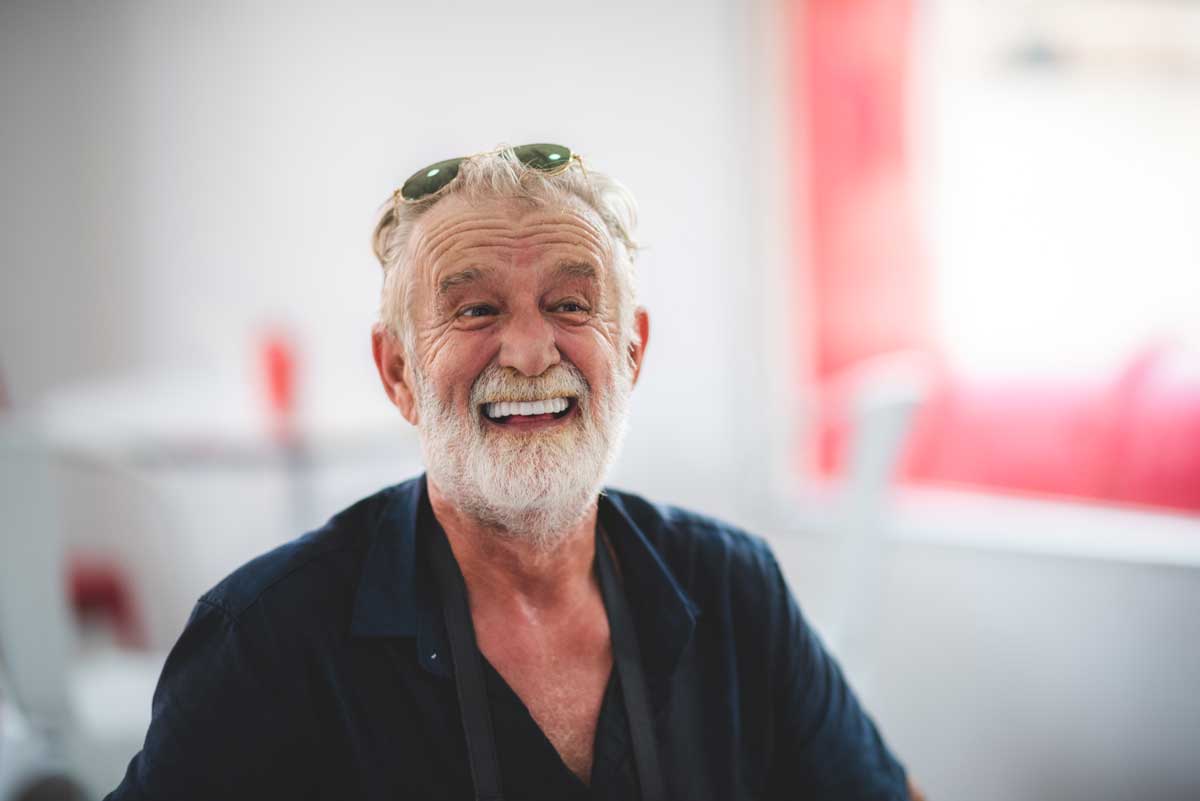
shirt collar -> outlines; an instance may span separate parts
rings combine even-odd
[[[418,659],[428,671],[446,677],[452,673],[436,589],[429,579],[430,571],[416,568],[424,555],[418,548],[421,518],[434,520],[427,496],[425,475],[385,490],[387,499],[380,513],[374,518],[366,558],[358,585],[351,622],[351,635],[366,637],[417,637]],[[631,519],[619,494],[601,494],[598,517],[616,552],[624,586],[636,621],[645,669],[648,674],[670,675],[690,640],[700,610],[680,585],[646,535]]]
[[[368,548],[359,579],[351,621],[351,634],[355,636],[374,637],[414,636],[417,630],[418,602],[416,555],[418,515],[422,505],[427,503],[424,475],[391,487],[382,493],[386,499],[379,514],[372,519]]]
[[[679,583],[657,550],[630,515],[620,494],[604,492],[599,499],[598,518],[616,553],[623,585],[636,626],[645,670],[649,676],[670,676],[691,638],[700,609]]]

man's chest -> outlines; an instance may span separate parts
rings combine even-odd
[[[479,638],[480,650],[525,706],[533,720],[568,768],[585,782],[589,781],[592,767],[596,727],[612,667],[612,653],[605,626],[589,637],[567,637],[561,642],[519,642],[521,634],[508,633],[505,637],[484,635]]]
[[[447,656],[442,641],[413,639],[351,642],[349,650],[325,654],[319,669],[312,672],[303,703],[316,714],[317,729],[295,735],[318,745],[320,756],[305,764],[321,776],[314,798],[352,797],[380,801],[402,798],[452,799],[474,797],[453,670],[439,670]],[[567,667],[561,670],[524,668],[509,663],[506,678],[489,657],[485,667],[487,691],[506,798],[542,801],[582,801],[587,798],[636,799],[637,779],[621,684],[611,666],[605,678]],[[750,762],[744,762],[742,747],[731,749],[730,733],[766,731],[766,727],[728,719],[729,708],[752,712],[752,697],[731,696],[727,679],[734,671],[722,642],[700,638],[673,669],[669,681],[652,679],[649,690],[660,754],[673,796],[695,801],[756,798],[746,792],[739,777],[761,775],[761,762],[770,751],[761,741],[743,743]],[[591,758],[590,787],[578,781],[576,753]]]

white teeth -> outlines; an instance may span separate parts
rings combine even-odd
[[[545,414],[556,414],[566,410],[569,405],[568,399],[560,397],[545,400],[528,402],[499,402],[484,404],[484,413],[491,419],[509,416],[529,416]]]

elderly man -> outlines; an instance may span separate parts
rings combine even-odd
[[[530,145],[437,163],[415,174],[388,204],[375,231],[375,249],[385,271],[381,319],[373,333],[373,354],[387,397],[418,430],[428,473],[361,501],[317,530],[244,566],[202,597],[164,669],[146,742],[112,799],[654,799],[907,799],[906,776],[800,614],[768,549],[760,540],[713,520],[600,487],[622,439],[627,402],[641,368],[649,334],[648,314],[634,302],[634,203],[628,192],[559,145]]]

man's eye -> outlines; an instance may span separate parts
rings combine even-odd
[[[466,307],[459,312],[459,316],[470,318],[477,318],[491,315],[495,313],[494,307],[483,304],[479,304]]]
[[[557,311],[565,313],[573,313],[586,312],[588,311],[587,307],[580,303],[573,301],[565,301],[558,304],[555,308]]]

